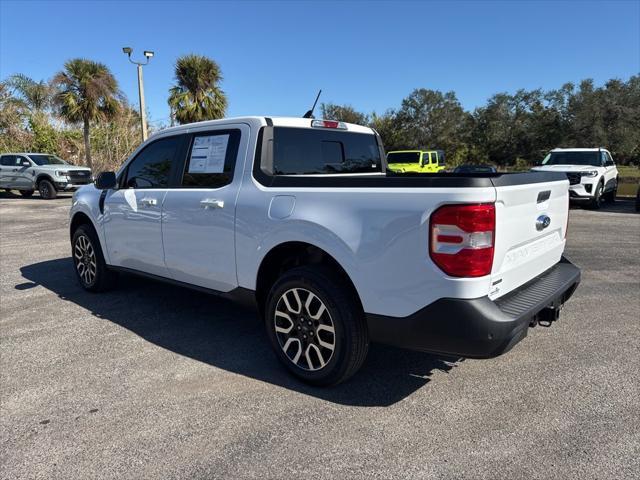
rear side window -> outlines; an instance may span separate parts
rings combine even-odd
[[[232,182],[238,151],[241,134],[239,130],[224,130],[226,131],[205,132],[197,134],[192,137],[190,147],[182,177],[182,187],[197,188],[219,188]]]
[[[419,163],[420,159],[420,152],[390,152],[387,156],[387,162],[391,164]],[[426,153],[424,155],[424,161],[428,161],[428,157]]]
[[[181,140],[179,136],[158,139],[147,146],[132,160],[127,169],[126,179],[124,184],[125,188],[136,188],[140,189],[151,188],[167,188],[172,164]]]
[[[16,164],[16,157],[12,155],[5,155],[1,157],[0,158],[0,165],[5,166],[15,166]]]
[[[325,129],[314,129],[279,127],[275,127],[273,137],[273,175],[304,175],[379,172],[381,164],[380,150],[374,134],[348,132]]]

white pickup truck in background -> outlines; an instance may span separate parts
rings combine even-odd
[[[137,149],[118,172],[101,173],[95,184],[83,187],[73,197],[70,228],[74,266],[83,287],[94,292],[112,287],[118,272],[131,272],[235,298],[251,299],[263,317],[269,338],[279,359],[291,372],[307,382],[320,385],[336,384],[354,374],[364,361],[370,340],[425,351],[479,358],[501,355],[526,336],[529,326],[539,321],[552,322],[579,282],[580,271],[563,257],[568,218],[568,182],[564,173],[395,175],[387,172],[381,137],[370,128],[334,121],[293,118],[245,117],[185,125],[160,131]]]

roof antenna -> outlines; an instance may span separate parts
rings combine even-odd
[[[313,119],[314,118],[313,113],[319,98],[322,91],[321,88],[318,93],[312,108],[303,115],[303,118],[309,118]]]

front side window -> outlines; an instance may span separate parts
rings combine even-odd
[[[127,168],[126,179],[124,183],[124,188],[136,188],[140,189],[149,188],[165,188],[168,186],[172,163],[179,145],[180,139],[179,135],[160,139],[155,141],[144,148],[131,162]]]
[[[240,130],[227,130],[223,131],[209,132],[193,135],[190,148],[182,178],[182,186],[192,188],[219,188],[232,182],[236,162],[240,138]]]
[[[40,154],[35,155],[29,155],[33,162],[40,166],[47,165],[68,165],[68,163],[58,157],[54,155]]]
[[[369,134],[323,129],[313,129],[282,127],[275,127],[273,135],[273,175],[310,175],[379,172],[381,167],[381,160],[380,149],[373,133]]]

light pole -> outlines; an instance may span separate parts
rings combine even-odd
[[[137,66],[138,86],[140,111],[142,134],[142,139],[144,142],[147,138],[147,128],[143,81],[143,77],[142,66],[147,65],[154,55],[154,51],[144,51],[143,53],[146,59],[144,63],[135,61],[130,58],[133,51],[131,47],[123,47],[123,52],[128,55],[129,61]]]

